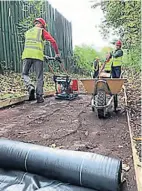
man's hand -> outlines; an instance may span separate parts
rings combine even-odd
[[[109,60],[111,57],[112,56],[111,53],[108,53],[106,57],[106,60]]]
[[[61,63],[61,59],[59,54],[56,54],[55,57],[56,60]]]
[[[55,57],[60,57],[60,54],[56,54]]]

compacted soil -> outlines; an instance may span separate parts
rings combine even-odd
[[[123,191],[137,191],[134,171],[131,147],[129,131],[127,123],[126,114],[124,108],[121,109],[121,111],[116,113],[112,112],[110,116],[106,119],[99,119],[94,112],[92,112],[90,103],[91,97],[87,95],[80,95],[79,98],[73,101],[63,101],[55,100],[54,97],[46,98],[44,103],[38,104],[35,102],[27,102],[13,107],[0,110],[0,138],[5,138],[43,145],[53,147],[82,151],[99,153],[100,154],[112,157],[121,158],[125,164],[129,165],[130,169],[124,174],[126,180],[123,185]]]

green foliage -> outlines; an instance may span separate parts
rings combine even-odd
[[[20,73],[9,72],[5,72],[5,75],[1,75],[0,73],[0,101],[12,98],[15,98],[27,95],[27,90],[24,84]],[[55,91],[55,86],[53,80],[53,74],[48,72],[45,72],[44,75],[44,92],[53,91]],[[34,73],[30,75],[31,80],[35,86],[36,84],[36,77]],[[72,74],[72,78],[84,78],[87,76],[83,76]]]
[[[77,71],[78,69],[80,73],[85,73],[83,72],[89,73],[92,69],[92,64],[95,58],[95,57],[99,56],[98,52],[91,46],[83,45],[81,46],[75,46],[74,53],[74,61],[77,68]]]
[[[22,72],[22,61],[21,57],[24,47],[24,42],[25,40],[24,35],[26,31],[34,26],[33,22],[35,18],[42,17],[47,22],[48,26],[48,30],[57,42],[60,54],[64,64],[64,65],[68,71],[72,63],[73,50],[72,45],[72,25],[62,14],[58,12],[58,10],[52,7],[48,1],[38,0],[39,1],[31,0],[24,0],[20,1],[0,1],[0,7],[1,15],[4,20],[2,23],[2,30],[0,30],[0,42],[1,40],[0,49],[0,74],[3,74],[8,71],[12,70],[18,72]],[[50,42],[46,41],[45,46],[44,54],[51,56],[54,56],[55,51]],[[49,71],[48,62],[44,66],[45,71]],[[33,71],[33,67],[32,69],[31,71]]]
[[[29,16],[22,18],[24,19],[20,21],[17,25],[18,31],[19,31],[19,35],[24,43],[24,35],[26,31],[32,27],[33,27],[33,22],[35,19],[36,18],[41,17],[42,13],[42,7],[44,2],[42,1],[37,1],[31,0],[29,1],[24,2],[24,7],[23,12],[27,13],[27,11],[28,13],[30,9],[31,10],[33,11],[29,14],[27,15]]]
[[[100,27],[101,28],[101,32],[104,38],[108,38],[110,31],[110,29],[112,29],[114,34],[117,34],[119,39],[122,40],[123,44],[123,50],[127,50],[125,52],[125,58],[127,55],[128,59],[123,59],[128,61],[123,63],[126,65],[132,66],[132,67],[141,69],[140,68],[140,64],[141,50],[140,46],[141,42],[141,1],[104,1],[100,3],[102,9],[104,13],[105,19]],[[99,5],[95,3],[93,8],[97,7]]]
[[[9,65],[7,66],[5,61],[1,61],[0,64],[0,74],[4,75],[6,73],[11,73],[9,72],[13,69],[12,64],[13,63],[9,63]]]
[[[111,47],[103,47],[100,52],[99,55],[100,53],[100,58],[104,61],[106,57],[106,56],[108,53],[113,51],[113,48]]]

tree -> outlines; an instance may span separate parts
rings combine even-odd
[[[17,24],[17,28],[18,28],[19,35],[24,43],[24,35],[26,31],[32,27],[33,27],[33,20],[34,22],[35,18],[42,17],[43,12],[42,8],[44,3],[43,1],[37,1],[32,0],[23,2],[24,4],[24,8],[23,12],[26,12],[30,10],[31,8],[32,12],[27,16],[29,17],[26,17],[21,21]]]
[[[103,47],[100,52],[101,57],[100,55],[100,57],[104,60],[106,56],[106,54],[107,54],[113,51],[113,48],[111,47]]]
[[[140,69],[141,46],[141,18],[141,1],[126,1],[123,0],[119,1],[101,1],[101,2],[93,5],[92,8],[97,8],[95,7],[100,6],[103,11],[105,19],[102,23],[100,27],[101,33],[105,39],[106,37],[107,39],[109,32],[110,34],[110,29],[111,29],[115,32],[113,33],[118,35],[120,40],[122,40],[123,44],[123,49],[127,49],[127,54],[129,59],[127,64],[134,66],[137,68],[139,67]]]
[[[99,56],[99,53],[91,46],[85,45],[85,44],[81,46],[75,46],[74,53],[74,62],[76,69],[76,71],[81,73],[88,74],[89,74],[92,69],[92,64],[95,58],[95,57]]]

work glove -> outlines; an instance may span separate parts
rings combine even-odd
[[[49,60],[49,56],[44,55],[44,58],[47,62]]]
[[[55,59],[59,62],[61,63],[62,62],[59,54],[56,54]]]

